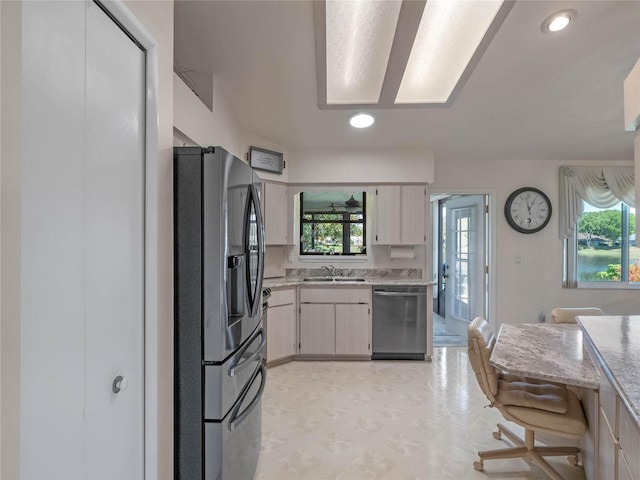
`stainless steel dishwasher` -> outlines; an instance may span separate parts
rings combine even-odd
[[[422,286],[373,286],[373,318],[372,359],[379,360],[401,359],[406,360],[424,360],[426,351],[426,288]]]

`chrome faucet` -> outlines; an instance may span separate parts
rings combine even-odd
[[[322,269],[326,269],[329,275],[329,276],[334,277],[336,274],[336,268],[332,265],[328,265],[330,266],[321,266]]]

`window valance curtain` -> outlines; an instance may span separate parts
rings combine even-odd
[[[560,206],[559,210],[560,224],[560,238],[569,238],[574,235],[577,221],[583,212],[583,200],[599,208],[609,208],[621,202],[635,208],[635,178],[633,166],[593,167],[580,166],[561,166],[560,171]]]

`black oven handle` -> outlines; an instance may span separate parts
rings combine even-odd
[[[253,362],[254,359],[261,355],[263,349],[266,343],[266,337],[264,328],[260,328],[251,340],[246,342],[245,346],[236,354],[236,360],[229,368],[228,374],[231,378],[238,372],[246,367]],[[240,361],[248,348],[258,336],[262,336],[262,340],[256,349],[244,360]]]
[[[229,429],[232,431],[240,425],[251,413],[254,410],[262,396],[266,383],[266,370],[263,364],[260,363],[247,385],[247,387],[242,394],[240,399],[231,414],[229,424]],[[261,383],[258,392],[249,405],[241,412],[239,412],[243,402],[258,374],[261,374]]]

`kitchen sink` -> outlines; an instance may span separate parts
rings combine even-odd
[[[307,278],[303,278],[303,281],[314,282],[332,282],[333,280],[333,278],[323,277],[309,277]]]
[[[367,279],[359,277],[358,278],[342,277],[337,277],[333,280],[341,282],[363,282]]]

